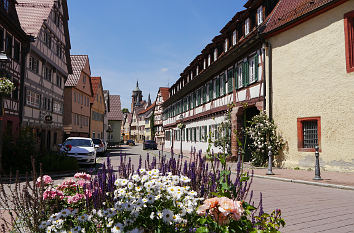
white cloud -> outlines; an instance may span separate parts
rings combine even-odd
[[[161,67],[161,72],[167,72],[168,70],[168,68],[164,68],[166,67],[162,68]]]

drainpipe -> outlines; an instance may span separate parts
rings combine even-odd
[[[23,121],[24,104],[26,96],[25,90],[25,86],[24,81],[25,83],[26,67],[26,57],[30,50],[30,44],[29,44],[23,48],[23,51],[21,55],[22,62],[21,64],[20,83],[20,92],[19,115],[19,126],[21,129]]]
[[[266,67],[266,62],[265,57],[266,59],[265,52],[266,52],[265,48],[266,44],[263,44],[262,49],[262,53],[263,59],[262,57],[263,63],[262,67],[263,79],[263,97],[264,95],[263,104],[263,110],[265,111],[267,106],[266,103],[266,72],[265,65]]]
[[[268,40],[266,43],[266,46],[268,50],[269,63],[268,66],[269,75],[268,80],[269,80],[268,84],[268,88],[269,94],[268,99],[269,111],[268,116],[271,121],[273,118],[273,111],[272,106],[273,108],[272,99],[273,96],[272,91],[272,46],[270,42]],[[265,89],[267,88],[265,87],[264,87]]]

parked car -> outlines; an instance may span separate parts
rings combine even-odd
[[[103,140],[105,150],[104,148],[105,153],[106,152],[108,148],[108,142]]]
[[[104,141],[102,139],[94,138],[92,139],[94,144],[99,147],[97,148],[96,152],[97,150],[97,153],[104,154],[106,150],[105,147]]]
[[[94,144],[92,139],[90,138],[76,137],[70,137],[65,140],[63,144],[59,144],[60,151],[61,153],[66,155],[67,156],[76,158],[79,164],[88,164],[95,165],[96,163],[96,150],[98,147]]]
[[[131,145],[135,146],[135,141],[133,140],[127,140],[126,145]]]
[[[155,141],[151,140],[146,140],[143,144],[143,150],[150,149],[155,149],[156,151],[157,147],[157,143]]]

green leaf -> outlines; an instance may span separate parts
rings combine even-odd
[[[206,223],[207,219],[205,218],[202,218],[198,219],[198,222],[202,225],[204,225]]]
[[[196,231],[196,233],[208,233],[209,231],[207,227],[199,227]]]

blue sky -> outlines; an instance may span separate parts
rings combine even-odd
[[[145,100],[151,94],[152,102],[156,97],[158,87],[171,85],[178,79],[180,74],[184,69],[219,32],[224,25],[234,16],[236,12],[242,10],[245,0],[141,0],[105,0],[101,1],[85,0],[68,0],[69,12],[69,27],[72,47],[71,54],[89,54],[92,75],[102,76],[104,89],[108,89],[111,94],[117,94],[121,96],[122,107],[127,107],[130,111],[131,93],[138,79]]]

